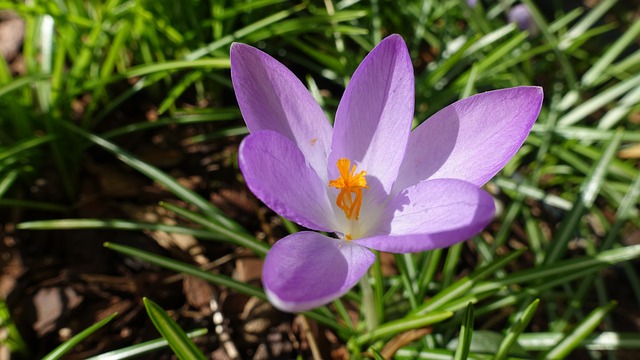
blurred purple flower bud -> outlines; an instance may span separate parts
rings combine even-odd
[[[523,4],[518,4],[511,8],[508,15],[508,19],[510,23],[516,24],[521,31],[529,31],[530,34],[533,35],[537,34],[538,29],[527,6]]]

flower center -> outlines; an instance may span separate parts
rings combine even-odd
[[[358,220],[359,213],[362,203],[362,189],[367,187],[365,175],[367,171],[361,171],[355,175],[356,165],[351,166],[350,160],[345,158],[340,158],[337,162],[337,167],[339,171],[340,175],[337,179],[329,181],[329,186],[341,190],[336,199],[336,204],[344,213],[348,220]]]

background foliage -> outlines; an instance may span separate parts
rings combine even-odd
[[[362,293],[356,288],[342,300],[305,314],[303,320],[327,328],[337,340],[328,349],[341,349],[355,357],[443,359],[528,358],[629,358],[640,349],[639,318],[640,286],[635,259],[640,255],[638,221],[640,121],[640,24],[637,3],[612,0],[549,3],[524,0],[537,29],[523,32],[507,20],[514,1],[480,2],[474,7],[457,0],[419,1],[281,1],[130,1],[35,0],[27,2],[0,1],[0,8],[14,11],[24,19],[24,38],[18,61],[0,59],[0,213],[11,236],[24,244],[35,230],[98,229],[112,235],[114,230],[167,232],[230,245],[225,252],[205,254],[214,261],[241,247],[257,258],[263,257],[274,239],[298,228],[279,218],[265,237],[263,209],[246,217],[236,216],[210,201],[224,187],[243,187],[234,157],[238,142],[246,132],[234,98],[229,75],[229,45],[235,41],[252,44],[275,56],[303,79],[330,118],[353,71],[366,53],[386,35],[399,32],[408,43],[416,74],[416,125],[452,101],[489,89],[532,84],[545,87],[545,100],[541,115],[521,151],[488,186],[501,206],[497,219],[483,234],[453,248],[420,254],[384,256],[387,269],[378,262],[370,275],[381,326],[368,332],[358,306]],[[79,209],[85,194],[81,187],[90,173],[86,159],[123,162],[122,172],[139,172],[167,191],[160,206],[178,221],[166,223],[123,216],[86,218]],[[199,186],[187,186],[173,175],[172,166],[143,158],[137,144],[167,129],[183,131],[181,152],[202,145],[226,160],[225,172],[207,169]],[[152,299],[137,300],[163,338],[143,344],[114,345],[102,358],[125,358],[167,345],[180,358],[202,358],[211,354],[220,343],[189,341],[203,331],[186,334]],[[231,272],[207,271],[205,264],[150,251],[118,235],[105,245],[110,250],[177,273],[188,274],[214,284],[217,289],[264,299],[261,288],[232,278]],[[49,359],[59,358],[118,317],[94,316],[95,325],[86,324],[56,348],[38,348],[36,353]],[[0,343],[18,357],[34,355],[12,319],[11,308],[0,302],[0,324],[6,332]],[[324,355],[313,339],[326,336],[318,331],[294,355],[319,358]],[[240,356],[249,357],[255,349],[240,348]],[[203,324],[211,330],[218,324],[206,320]]]

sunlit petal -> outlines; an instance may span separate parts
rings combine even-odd
[[[341,296],[354,286],[374,262],[376,257],[371,251],[366,248],[345,240],[330,238],[314,232],[299,232],[279,240],[269,252],[265,260],[263,271],[263,284],[268,297],[272,304],[283,311],[296,312],[308,310],[328,303]]]

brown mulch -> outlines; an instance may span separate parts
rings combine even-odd
[[[277,311],[268,303],[214,285],[193,277],[177,274],[117,253],[104,247],[105,242],[118,243],[178,260],[255,285],[260,285],[262,261],[250,252],[219,242],[201,241],[189,236],[155,232],[134,232],[107,230],[18,231],[15,225],[26,221],[67,218],[126,219],[168,224],[186,224],[184,220],[160,206],[159,201],[167,201],[186,208],[191,208],[162,187],[118,161],[111,154],[92,146],[81,158],[75,198],[70,201],[63,195],[59,177],[53,164],[45,164],[34,182],[16,185],[6,197],[68,204],[70,210],[65,213],[53,213],[15,208],[0,208],[0,299],[5,299],[13,321],[27,345],[29,355],[11,355],[0,345],[0,359],[38,359],[71,337],[116,311],[118,316],[98,332],[74,348],[64,359],[81,359],[160,337],[147,315],[141,300],[146,297],[160,304],[186,331],[205,327],[209,333],[194,340],[209,357],[217,359],[237,359],[294,358],[300,354],[310,355],[310,347],[305,334],[311,334],[319,340],[317,345],[325,359],[336,346],[335,336],[324,337],[325,330],[312,322]],[[214,131],[218,125],[204,124],[179,127],[166,127],[119,137],[115,142],[135,154],[138,158],[167,172],[184,186],[197,192],[263,240],[272,242],[284,234],[279,218],[264,208],[238,179],[235,161],[240,138],[226,138],[202,144],[192,144],[185,140],[189,137]],[[25,72],[21,51],[24,22],[9,12],[0,12],[0,52],[16,75]],[[96,129],[98,133],[136,122],[156,120],[155,106],[158,102],[151,93],[142,95],[126,103]],[[175,357],[168,348],[141,357],[151,359],[171,359]],[[90,100],[82,98],[74,102],[73,109],[79,119]],[[186,94],[183,106],[192,108],[193,98]],[[0,331],[0,343],[6,334]]]
[[[189,208],[162,187],[141,176],[99,150],[90,150],[82,163],[80,192],[70,214],[57,215],[17,209],[3,209],[2,216],[11,219],[4,224],[0,248],[0,297],[5,298],[14,320],[31,351],[29,358],[39,358],[67,339],[115,311],[119,315],[101,331],[76,347],[67,359],[79,359],[160,337],[143,309],[142,298],[147,296],[169,312],[185,330],[206,327],[210,333],[195,340],[211,358],[289,358],[308,353],[309,346],[304,340],[301,320],[275,310],[267,303],[208,283],[199,279],[174,273],[119,254],[103,247],[104,242],[114,242],[200,266],[210,271],[221,273],[243,282],[259,285],[262,261],[250,252],[218,242],[198,241],[194,237],[157,232],[133,232],[105,230],[17,231],[14,224],[30,220],[71,217],[108,219],[117,218],[169,224],[184,224],[183,220],[158,205],[159,201],[168,201]],[[149,145],[133,146],[133,153],[154,165],[161,167],[184,185],[199,192],[266,242],[283,235],[279,219],[258,205],[257,200],[234,178],[237,171],[220,153],[235,154],[239,139],[226,139],[199,151],[182,147],[181,142],[170,139],[178,134],[207,131],[191,128],[153,131],[152,137],[165,139],[158,144],[165,149],[148,149]],[[59,189],[49,187],[55,180],[39,179],[40,186],[24,197],[48,198]],[[204,157],[213,157],[215,173],[207,173],[198,164]],[[148,354],[149,359],[173,358],[169,349]],[[147,154],[159,154],[163,163],[155,162]],[[327,343],[321,350],[328,355],[332,347]],[[325,331],[311,324],[316,335]],[[178,158],[168,161],[169,154],[179,154]],[[135,142],[142,144],[153,143],[143,139]],[[215,188],[209,185],[215,180]]]

